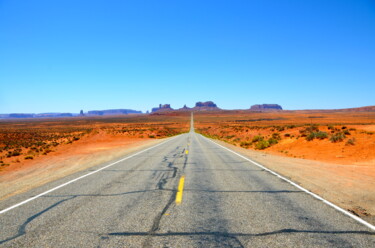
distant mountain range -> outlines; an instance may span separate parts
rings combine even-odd
[[[62,118],[66,117],[85,116],[100,116],[117,115],[138,114],[142,114],[142,111],[140,111],[129,109],[111,109],[109,110],[92,110],[85,113],[83,113],[82,109],[80,114],[74,113],[41,113],[37,114],[31,113],[16,113],[4,114],[0,114],[0,119],[3,118],[9,119],[16,118]]]
[[[179,109],[175,109],[171,108],[170,104],[163,104],[165,105],[160,104],[159,107],[152,108],[152,113],[158,113],[172,111],[211,111],[220,110],[222,109],[218,108],[216,104],[211,101],[206,101],[208,102],[197,102],[195,106],[196,107],[190,108],[185,105],[181,108]]]
[[[197,102],[193,108],[190,108],[185,105],[181,108],[179,109],[175,109],[171,108],[170,104],[160,104],[159,107],[152,108],[152,114],[158,114],[166,112],[177,111],[194,111],[192,112],[201,111],[218,111],[222,110],[222,109],[218,107],[215,103],[211,101],[206,101],[208,102]],[[275,111],[279,111],[283,110],[281,106],[277,104],[257,104],[259,105],[254,105],[250,107],[250,111],[262,112]]]
[[[119,115],[136,114],[142,114],[142,111],[140,111],[129,109],[112,109],[108,110],[96,110],[88,111],[87,115],[91,116],[100,115],[98,116],[109,115]]]
[[[82,116],[103,116],[137,114],[144,114],[140,111],[129,109],[110,109],[108,110],[91,110],[85,113],[81,110],[80,114],[76,113],[40,113],[36,114],[32,113],[20,113],[0,114],[0,119],[28,118],[60,118]],[[219,108],[214,102],[210,101],[204,102],[197,102],[194,107],[190,108],[185,105],[181,108],[177,109],[172,108],[170,104],[159,104],[159,106],[151,109],[151,114],[155,115],[174,112],[184,112],[190,111],[194,112],[211,111],[231,111]],[[276,104],[256,104],[258,105],[253,105],[248,109],[243,110],[241,111],[258,112],[284,111],[280,105]],[[375,106],[366,106],[364,107],[355,108],[337,109],[321,110],[317,109],[313,110],[304,110],[307,111],[320,111],[327,112],[325,111],[333,112],[364,112],[375,111]]]

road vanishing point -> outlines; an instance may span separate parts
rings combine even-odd
[[[4,200],[0,202],[0,247],[375,247],[375,230],[373,226],[330,204],[294,184],[275,174],[248,158],[235,153],[194,132],[193,117],[191,117],[191,132],[167,139],[164,142],[116,161],[112,161],[66,177]]]

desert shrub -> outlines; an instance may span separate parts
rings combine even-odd
[[[342,132],[337,132],[339,133],[332,134],[330,138],[330,141],[334,143],[343,141],[346,137],[344,133]]]
[[[273,133],[272,136],[273,139],[277,140],[281,140],[280,134],[278,133]]]
[[[272,138],[272,137],[268,139],[268,141],[269,145],[273,145],[278,143],[278,140],[274,138]]]
[[[255,149],[256,149],[262,150],[268,148],[270,145],[268,141],[264,140],[259,140],[255,145]]]
[[[155,135],[148,135],[149,138],[155,138]]]
[[[341,126],[343,127],[340,129],[344,130],[348,128],[346,126]]]
[[[235,137],[235,135],[231,135],[224,137],[227,139],[231,139]]]
[[[26,155],[25,160],[34,159],[34,157],[32,156],[27,156]]]
[[[354,128],[350,128],[349,131],[356,131],[356,129]]]
[[[346,145],[355,145],[355,138],[351,139],[348,139],[346,143]]]
[[[283,137],[290,137],[292,135],[288,133],[287,133],[283,135],[285,136]]]
[[[240,143],[240,146],[244,148],[247,148],[251,146],[252,144],[252,142],[250,142],[244,141]]]
[[[350,134],[349,130],[346,129],[342,131],[345,135],[351,135],[351,132]]]
[[[306,130],[307,129],[301,129],[303,130],[299,130],[300,136],[301,137],[306,137],[308,133]]]
[[[318,132],[319,130],[319,128],[317,124],[312,124],[305,129],[307,132]]]
[[[335,129],[333,125],[328,125],[328,130],[334,130]]]
[[[327,138],[328,136],[329,135],[325,132],[320,131],[316,132],[312,132],[310,133],[306,136],[306,140],[310,141],[316,138],[318,139],[322,139],[320,140]]]
[[[311,132],[313,133],[308,133],[310,134],[306,135],[306,140],[309,141],[313,140],[315,137],[315,133]]]
[[[21,155],[21,151],[23,150],[20,149],[16,149],[12,151],[8,151],[7,155],[5,156],[9,158],[10,157],[17,156]]]
[[[285,130],[286,129],[282,126],[276,126],[276,128],[275,126],[276,130],[280,132]]]
[[[46,149],[43,153],[43,155],[47,155],[49,153],[53,151],[49,149]]]
[[[286,128],[288,129],[292,129],[296,127],[296,125],[287,125]]]
[[[327,138],[328,138],[328,134],[325,132],[320,131],[315,133],[315,137],[318,139],[322,139],[320,140]]]
[[[253,137],[252,141],[253,143],[264,140],[263,136],[259,135],[257,135]]]

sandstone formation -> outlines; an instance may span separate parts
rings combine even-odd
[[[211,101],[206,101],[208,102],[197,102],[194,108],[193,109],[193,110],[198,111],[209,111],[220,110],[215,103]]]
[[[136,114],[141,114],[142,112],[143,111],[139,111],[128,109],[110,109],[108,110],[96,110],[88,111],[88,115],[90,116],[97,115],[103,116],[104,115],[119,115]]]
[[[151,110],[152,113],[159,112],[171,111],[175,110],[171,108],[170,104],[159,104],[159,107],[152,108],[152,112]]]
[[[258,104],[256,105],[252,105],[250,109],[252,111],[278,111],[282,110],[282,107],[280,105],[276,104]]]

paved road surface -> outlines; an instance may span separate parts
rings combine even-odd
[[[168,140],[167,142],[44,195],[4,213],[0,214],[0,247],[375,247],[375,236],[373,231],[280,179],[217,145],[192,131]],[[4,209],[38,194],[102,167],[101,166],[76,174],[0,202],[0,209]],[[185,178],[181,205],[175,202],[178,186],[182,176]]]

